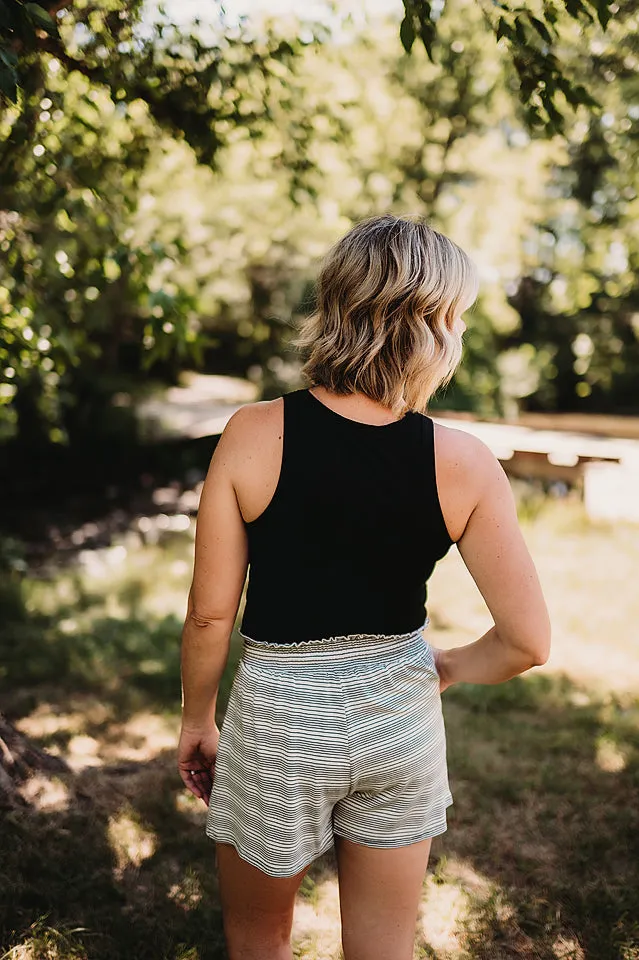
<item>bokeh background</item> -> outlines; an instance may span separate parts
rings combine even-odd
[[[638,3],[528,0],[521,6],[470,0],[440,2],[244,3],[2,0],[0,12],[0,956],[4,960],[208,960],[225,957],[212,844],[204,835],[205,807],[183,789],[174,765],[180,712],[179,640],[192,568],[194,524],[202,481],[220,432],[237,406],[298,388],[301,359],[290,344],[298,320],[312,308],[318,262],[328,246],[361,217],[384,212],[423,214],[468,251],[480,269],[481,294],[466,319],[464,360],[452,384],[433,398],[429,413],[487,440],[511,477],[523,531],[538,568],[554,624],[550,662],[501,686],[451,688],[443,697],[453,798],[448,832],[434,842],[414,957],[438,960],[639,960],[639,505],[639,78]],[[447,647],[476,640],[493,622],[455,548],[438,567],[428,588],[432,643]],[[307,960],[339,959],[339,906],[333,853],[315,863],[299,894],[294,933],[295,956]],[[241,646],[236,633],[220,701],[220,720]]]

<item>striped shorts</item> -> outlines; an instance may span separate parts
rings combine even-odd
[[[453,803],[448,781],[445,731],[437,673],[432,648],[422,633],[430,618],[413,633],[394,635],[348,635],[288,644],[258,642],[246,636],[221,730],[205,832],[214,841],[232,844],[242,859],[273,877],[293,876],[332,846],[334,834],[371,847],[392,848],[442,834],[447,829],[446,808]]]

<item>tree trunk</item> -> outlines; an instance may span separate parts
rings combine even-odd
[[[23,734],[19,731],[0,713],[0,806],[9,806],[25,803],[18,789],[20,784],[36,771],[45,771],[51,773],[69,772],[69,767],[63,759],[48,753],[35,745]]]

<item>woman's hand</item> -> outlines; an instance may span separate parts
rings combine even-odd
[[[182,727],[177,751],[178,769],[181,778],[188,789],[208,806],[213,783],[215,763],[220,733],[216,723],[204,729],[191,729]]]
[[[443,693],[452,683],[448,677],[446,662],[447,651],[433,646],[431,644],[436,668],[440,679],[440,693]]]

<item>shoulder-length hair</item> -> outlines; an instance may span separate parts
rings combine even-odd
[[[392,409],[398,417],[408,410],[425,412],[429,400],[436,390],[450,381],[462,357],[461,331],[454,329],[456,317],[476,299],[478,282],[475,265],[459,246],[418,217],[383,215],[360,221],[333,246],[324,259],[317,282],[317,309],[303,321],[292,344],[307,354],[301,373],[310,385],[321,385],[338,394],[362,393]]]

